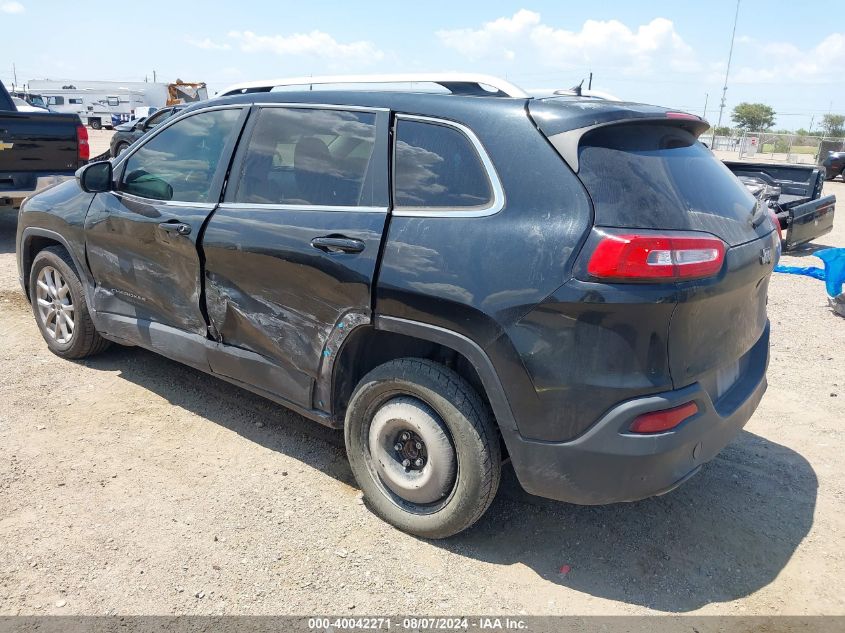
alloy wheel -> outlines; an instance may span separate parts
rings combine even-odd
[[[72,339],[75,327],[75,310],[69,286],[59,270],[51,266],[46,266],[40,270],[37,279],[36,297],[38,313],[43,330],[59,344],[68,344]]]

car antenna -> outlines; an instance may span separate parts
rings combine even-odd
[[[582,96],[582,87],[584,82],[583,78],[580,83],[577,85],[572,87],[571,89],[575,94],[577,96]]]

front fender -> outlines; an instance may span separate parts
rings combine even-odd
[[[41,239],[45,243],[54,242],[63,246],[69,253],[86,288],[93,285],[93,280],[89,269],[86,264],[85,249],[84,224],[87,211],[95,195],[83,192],[74,178],[28,198],[19,211],[16,241],[16,249],[19,278],[24,291],[28,295],[28,277],[33,258],[38,251],[32,247]]]

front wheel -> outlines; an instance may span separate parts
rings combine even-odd
[[[77,359],[98,353],[108,347],[109,342],[98,334],[89,313],[81,281],[67,252],[62,247],[50,247],[39,252],[34,259],[30,275],[29,286],[30,298],[35,318],[41,333],[51,351],[61,357],[69,359]]]
[[[346,447],[352,470],[370,506],[380,517],[402,530],[425,538],[445,538],[470,527],[483,515],[495,496],[501,474],[501,453],[498,434],[487,408],[477,393],[462,377],[443,365],[424,359],[399,359],[377,367],[362,379],[350,400],[345,423]]]

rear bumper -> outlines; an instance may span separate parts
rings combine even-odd
[[[765,373],[768,362],[769,326],[749,353],[748,368],[728,392],[715,402],[706,388],[699,383],[680,389],[626,401],[614,407],[577,439],[562,443],[534,441],[515,436],[507,437],[507,445],[516,474],[523,488],[531,494],[577,504],[594,505],[637,500],[668,492],[688,479],[705,463],[717,455],[740,431],[756,409],[767,387]],[[628,430],[634,418],[644,413],[675,407],[691,401],[697,404],[699,412],[668,433],[648,435],[630,434]]]

